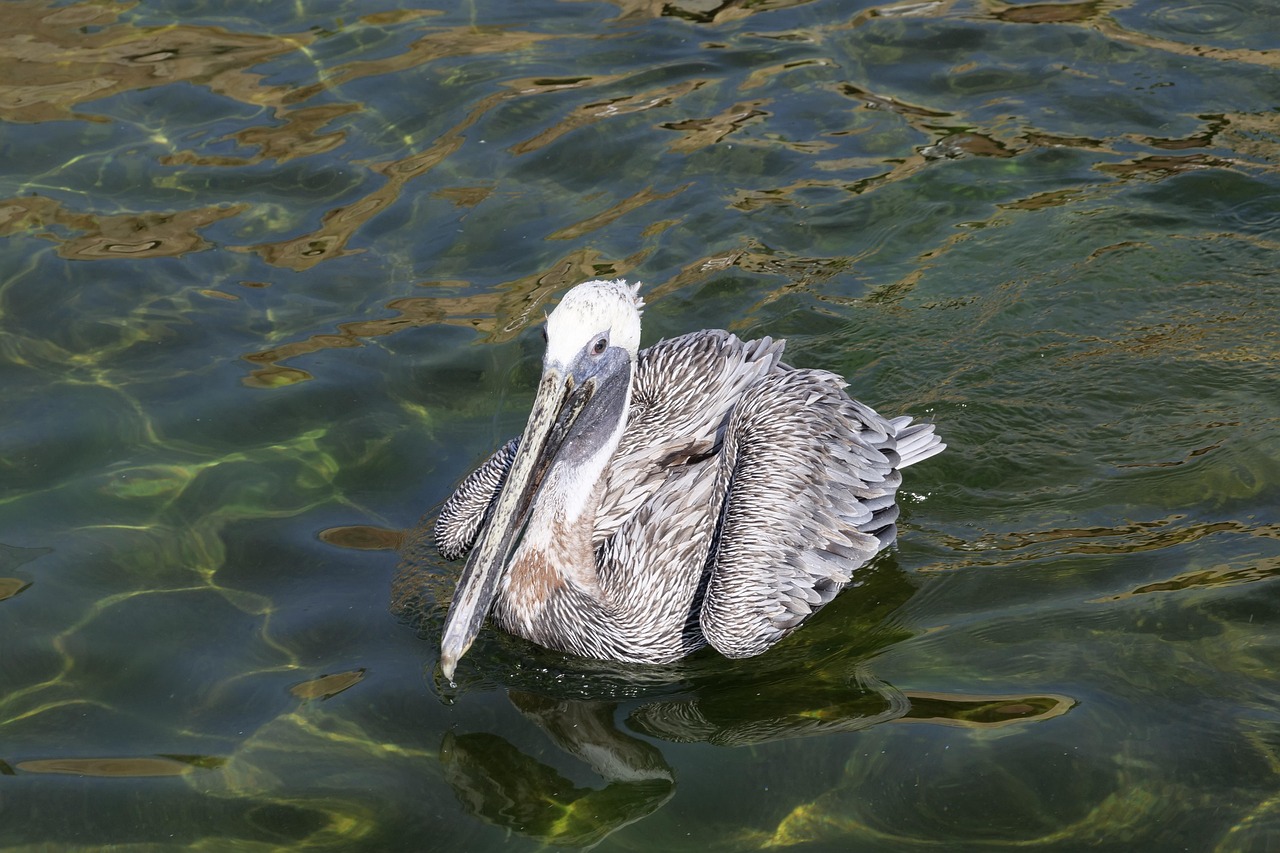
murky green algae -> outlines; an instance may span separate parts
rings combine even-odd
[[[1280,466],[1274,399],[1280,83],[1265,3],[1045,3],[547,3],[404,9],[353,4],[23,3],[8,4],[0,80],[0,614],[0,846],[385,849],[586,846],[609,849],[1165,848],[1266,850],[1276,839],[1275,584]],[[760,659],[727,663],[708,651],[674,667],[638,669],[571,660],[486,631],[449,691],[436,682],[434,641],[453,576],[413,526],[468,469],[518,428],[536,377],[540,340],[530,329],[572,283],[606,275],[646,281],[646,341],[709,325],[788,338],[790,361],[835,370],[880,411],[933,417],[951,448],[908,474],[899,547],[794,638]]]

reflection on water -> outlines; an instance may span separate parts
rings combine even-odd
[[[6,218],[0,224],[0,234],[36,233],[40,237],[57,243],[60,255],[71,259],[88,260],[126,255],[137,257],[174,257],[209,248],[210,244],[199,237],[197,231],[215,222],[241,214],[247,209],[246,205],[222,206],[160,214],[98,216],[69,212],[53,199],[33,196],[6,200],[2,212]],[[60,233],[73,232],[75,236],[59,237]]]
[[[200,766],[216,767],[222,764],[220,759],[197,756],[165,756],[156,758],[141,758],[54,759],[22,761],[15,766],[17,770],[30,773],[51,773],[81,776],[117,777],[137,777],[182,775]]]
[[[1261,850],[1275,846],[1280,743],[1274,674],[1280,478],[1275,371],[1280,78],[1270,3],[1258,0],[1009,3],[986,0],[474,3],[408,8],[335,0],[301,4],[14,0],[0,36],[0,727],[1,846],[305,847],[370,850],[563,846],[640,849],[1167,848]],[[848,376],[858,397],[945,423],[950,451],[910,484],[897,550],[789,642],[749,662],[699,655],[675,667],[617,667],[569,659],[486,630],[452,693],[434,682],[440,613],[456,572],[418,538],[416,522],[476,463],[517,429],[536,376],[542,313],[579,280],[619,275],[644,281],[650,340],[708,326],[788,338],[788,358]]]
[[[514,706],[544,731],[558,749],[589,766],[604,788],[577,787],[553,768],[522,753],[496,733],[455,734],[447,731],[441,752],[447,779],[468,812],[502,828],[558,846],[586,847],[657,810],[674,795],[677,785],[674,771],[656,746],[625,733],[616,723],[617,703],[583,700],[557,700],[511,690],[508,697]],[[747,746],[795,737],[854,732],[893,720],[925,720],[980,728],[1053,717],[1065,712],[1073,703],[1061,697],[988,697],[906,696],[881,683],[862,692],[847,684],[836,706],[822,706],[823,697],[810,697],[802,710],[779,693],[749,709],[727,702],[727,727],[711,722],[698,706],[698,700],[640,704],[627,719],[628,729],[672,742],[703,742],[726,746]],[[793,706],[784,716],[754,719],[762,705],[779,702]]]
[[[500,736],[488,733],[446,734],[440,753],[447,780],[468,812],[499,827],[555,845],[577,847],[592,846],[616,830],[645,817],[663,805],[676,791],[673,771],[655,746],[619,731],[613,723],[614,705],[576,701],[558,703],[533,695],[513,692],[509,697],[515,707],[544,729],[556,746],[589,765],[604,784],[604,788],[578,787],[556,770],[520,752]]]

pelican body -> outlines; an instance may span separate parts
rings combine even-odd
[[[636,287],[621,281],[591,281],[572,288],[548,318],[542,375],[526,428],[465,479],[442,507],[433,531],[438,549],[448,560],[468,555],[445,623],[440,664],[448,679],[490,615],[499,628],[550,648],[601,660],[667,664],[709,644],[727,657],[751,657],[771,647],[852,582],[854,572],[895,539],[901,469],[944,450],[932,424],[912,424],[909,416],[888,420],[846,394],[844,380],[827,371],[792,368],[781,361],[784,342],[766,338],[747,342],[719,329],[695,332],[639,350],[641,303]]]

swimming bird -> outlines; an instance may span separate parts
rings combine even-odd
[[[729,657],[749,657],[769,649],[853,581],[854,572],[895,539],[901,469],[941,452],[945,446],[930,423],[912,424],[909,417],[886,419],[846,394],[846,381],[828,371],[794,368],[782,362],[784,342],[766,337],[746,342],[723,330],[704,330],[639,348],[643,302],[637,286],[618,281],[590,281],[572,288],[547,318],[542,375],[525,429],[464,479],[442,507],[433,531],[437,548],[447,560],[467,556],[445,623],[439,664],[448,680],[490,615],[501,629],[550,648],[601,660],[667,664],[708,645]]]

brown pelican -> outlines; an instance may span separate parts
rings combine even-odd
[[[466,478],[443,506],[433,531],[438,549],[449,560],[470,552],[445,623],[440,664],[448,680],[490,613],[501,629],[547,647],[597,659],[649,663],[669,663],[709,644],[728,657],[749,657],[770,648],[852,581],[852,573],[894,540],[900,470],[945,448],[931,424],[911,424],[909,416],[888,420],[846,394],[844,380],[826,371],[793,368],[781,362],[784,341],[743,341],[723,330],[701,330],[639,350],[641,303],[636,287],[620,281],[591,281],[574,287],[547,318],[542,376],[525,430]]]

